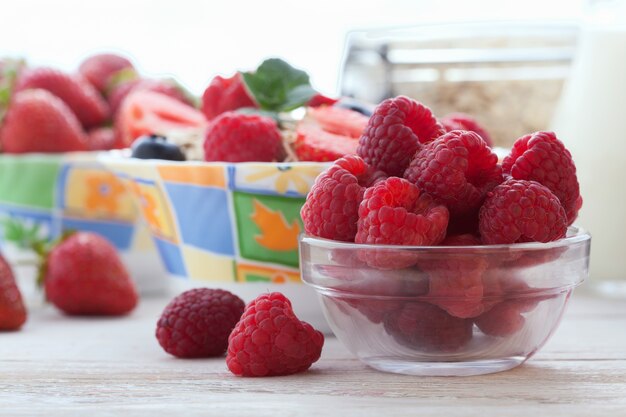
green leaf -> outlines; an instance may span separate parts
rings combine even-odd
[[[295,68],[283,60],[275,58],[272,58],[265,61],[259,66],[255,72],[246,72],[242,73],[242,77],[247,88],[262,110],[278,112],[292,110],[305,104],[317,92],[311,87],[308,74],[301,70]]]

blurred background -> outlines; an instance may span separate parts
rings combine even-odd
[[[85,56],[95,51],[114,50],[132,56],[140,69],[148,75],[175,74],[178,79],[195,93],[200,94],[214,75],[255,68],[265,57],[278,56],[309,72],[314,87],[327,94],[338,93],[338,77],[346,35],[350,30],[412,25],[439,22],[513,19],[517,20],[554,21],[578,20],[583,14],[584,0],[531,0],[523,2],[505,2],[494,0],[463,1],[455,0],[397,0],[393,1],[365,0],[298,2],[283,0],[213,2],[192,0],[111,0],[104,2],[73,0],[54,1],[40,0],[22,0],[3,9],[3,23],[0,27],[0,55],[23,56],[32,62],[73,70]]]

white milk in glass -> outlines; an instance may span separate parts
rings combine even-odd
[[[576,224],[588,230],[592,234],[590,284],[604,292],[626,295],[626,1],[595,2],[593,13],[582,29],[579,47],[569,80],[553,123],[553,129],[570,150],[575,161],[583,199],[583,206]]]

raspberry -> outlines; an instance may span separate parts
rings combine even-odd
[[[282,160],[284,156],[284,152],[281,135],[274,120],[268,117],[232,112],[226,112],[214,119],[209,125],[205,135],[204,148],[206,161],[241,162],[248,162],[252,161],[267,162]]]
[[[219,289],[197,288],[185,292],[174,298],[164,310],[157,324],[156,336],[159,343],[165,351],[175,356],[183,358],[210,357],[223,355],[227,348],[229,335],[244,311],[244,302],[237,296],[227,291]]]
[[[445,207],[434,203],[427,194],[420,196],[420,189],[403,178],[391,177],[377,183],[365,191],[362,203],[359,208],[359,218],[355,243],[426,246],[438,244],[445,236],[448,219],[448,212]]]
[[[365,189],[371,178],[377,178],[378,173],[372,173],[366,163],[359,157],[355,155],[350,155],[339,159],[330,167],[318,176],[307,197],[306,201],[301,210],[301,215],[306,233],[318,237],[344,241],[353,241],[357,230],[358,211]]]
[[[229,369],[233,374],[243,376],[269,376],[288,375],[305,371],[315,362],[319,359],[324,341],[324,335],[307,323],[299,320],[294,314],[290,301],[281,293],[276,292],[261,295],[247,305],[245,311],[229,337],[226,362]]]
[[[483,333],[492,336],[509,336],[521,330],[525,323],[525,318],[521,314],[518,305],[515,301],[506,301],[493,306],[490,310],[475,318],[475,323]]]
[[[487,244],[506,244],[531,241],[546,242],[557,240],[565,236],[567,228],[567,218],[558,198],[546,187],[534,181],[518,180],[510,179],[495,188],[488,195],[479,213],[479,228],[482,241]]]
[[[480,238],[472,234],[460,234],[456,235],[449,235],[441,242],[441,246],[477,246],[482,245]]]
[[[426,194],[420,195],[419,189],[404,179],[391,177],[376,183],[365,191],[363,201],[359,208],[359,218],[355,239],[356,243],[423,246],[434,245],[440,242],[445,236],[448,219],[448,211],[444,206],[434,203],[431,197]],[[410,251],[400,251],[396,249],[375,248],[377,249],[365,248],[358,252],[359,257],[371,267],[379,269],[397,269],[409,267],[415,263],[418,257],[417,253]]]
[[[346,296],[340,298],[346,305],[356,309],[372,323],[381,323],[387,314],[400,308],[404,302],[401,297],[412,296],[424,296],[428,291],[428,280],[425,276],[414,269],[402,269],[387,271],[365,268],[355,268],[351,265],[345,266],[324,265],[318,268],[320,273],[338,282],[334,287]]]
[[[459,131],[453,131],[424,146],[421,150],[416,153],[405,173],[404,177],[448,207],[452,216],[461,215],[477,209],[482,203],[487,193],[502,181],[501,169],[497,162],[497,157],[480,137],[475,132]]]
[[[224,78],[220,76],[216,76],[211,82],[204,92],[202,98],[202,104],[201,109],[205,116],[210,120],[225,112],[234,110],[245,107],[258,107],[247,91],[240,73],[237,73],[229,78]]]
[[[429,108],[418,102],[403,96],[387,99],[377,106],[366,127],[359,141],[357,152],[367,163],[391,176],[401,176],[410,162],[412,157],[420,147],[420,143],[426,143],[445,133],[444,129],[437,121]]]
[[[504,173],[516,179],[537,181],[548,188],[557,196],[566,212],[568,225],[573,223],[582,204],[582,199],[579,193],[579,185],[576,174],[576,168],[570,153],[553,132],[537,132],[521,137],[515,142],[510,154],[504,158],[502,166]]]
[[[428,260],[420,262],[419,266],[430,275],[428,302],[438,306],[453,316],[461,318],[469,318],[478,316],[484,311],[483,302],[483,274],[488,266],[487,260],[483,257],[473,254],[452,253],[444,258]],[[442,246],[481,245],[479,238],[466,234],[447,237],[442,243]]]
[[[478,134],[486,142],[489,147],[493,147],[493,142],[487,131],[480,125],[476,119],[469,115],[464,113],[452,113],[445,116],[439,120],[447,132],[450,132],[454,130],[459,130],[472,131]]]
[[[402,308],[386,316],[384,324],[386,331],[399,343],[405,346],[430,352],[452,352],[457,351],[467,344],[471,339],[473,334],[472,330],[473,324],[471,320],[453,317],[437,307],[426,303],[416,302],[407,302]]]

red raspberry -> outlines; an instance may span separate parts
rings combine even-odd
[[[237,296],[227,291],[219,289],[198,288],[184,292],[173,299],[166,307],[157,323],[156,336],[159,343],[165,351],[175,356],[183,358],[210,357],[223,355],[227,348],[229,335],[239,320],[244,310],[244,302]]]
[[[453,131],[424,146],[415,155],[405,173],[404,177],[448,207],[452,216],[462,215],[478,209],[482,203],[487,193],[502,181],[501,169],[497,162],[497,157],[480,137],[475,132],[459,131]]]
[[[469,318],[478,316],[484,311],[483,300],[483,274],[489,265],[486,259],[476,254],[468,254],[452,253],[448,256],[440,259],[419,262],[419,266],[430,275],[428,302],[438,306],[453,316],[461,318]],[[473,246],[482,244],[476,236],[466,234],[447,237],[440,245],[444,246]]]
[[[486,142],[489,147],[493,147],[493,142],[487,131],[480,125],[476,119],[469,115],[464,113],[452,113],[445,116],[439,120],[444,127],[447,133],[456,130],[472,131],[478,134]]]
[[[404,302],[402,297],[411,296],[424,296],[428,291],[428,280],[425,275],[414,269],[382,270],[367,268],[356,268],[352,265],[346,266],[325,265],[318,268],[320,273],[339,282],[335,286],[337,290],[346,295],[340,299],[348,306],[356,309],[372,323],[381,323],[387,314],[400,308]]]
[[[487,244],[506,244],[531,241],[546,242],[557,240],[565,236],[567,228],[567,218],[558,198],[546,187],[534,181],[518,180],[510,179],[495,188],[488,195],[479,213],[479,228],[482,241]]]
[[[205,116],[210,120],[227,111],[230,111],[245,107],[258,107],[247,91],[240,73],[237,73],[229,78],[224,78],[220,76],[216,76],[211,82],[204,92],[202,98],[202,104],[201,109]]]
[[[426,303],[416,302],[407,302],[402,308],[386,316],[384,324],[387,332],[399,343],[414,349],[419,349],[430,352],[452,352],[457,351],[467,344],[471,339],[473,334],[472,330],[473,324],[471,320],[453,317],[437,307]]]
[[[492,336],[509,336],[521,330],[525,323],[525,318],[521,314],[515,301],[506,301],[495,305],[490,310],[475,318],[475,323],[483,333]]]
[[[445,133],[444,127],[439,124],[429,108],[418,102],[403,96],[387,99],[377,106],[360,138],[357,152],[367,163],[391,176],[402,176],[412,157],[420,147],[420,143],[427,143]]]
[[[278,161],[284,159],[284,152],[281,135],[274,120],[263,116],[231,112],[225,112],[209,123],[205,136],[204,147],[206,161],[239,162],[247,162],[251,161],[266,162]]]
[[[96,127],[98,128],[91,129],[88,133],[88,138],[87,145],[89,149],[94,151],[103,150],[109,150],[121,147],[121,144],[118,144],[118,137],[115,131],[112,127]]]
[[[445,236],[448,219],[448,210],[443,206],[435,204],[428,195],[420,195],[420,189],[403,178],[391,177],[377,183],[365,191],[362,203],[359,208],[359,218],[355,243],[424,246],[437,245]]]
[[[504,273],[498,269],[492,269],[483,276],[483,282],[485,289],[485,312],[474,320],[483,333],[492,336],[509,336],[521,330],[525,323],[525,317],[521,314],[533,311],[541,301],[547,299],[551,295],[534,295],[533,290],[524,280],[511,273]]]
[[[459,234],[457,235],[452,235],[446,236],[446,238],[441,242],[441,246],[478,246],[483,245],[479,237],[472,234]]]
[[[310,235],[329,239],[345,241],[353,241],[357,230],[358,210],[366,187],[372,179],[378,178],[379,173],[373,173],[364,161],[356,155],[349,155],[339,159],[330,167],[318,176],[307,197],[306,201],[301,210],[301,215],[306,233]]]
[[[419,189],[404,179],[391,177],[385,180],[381,181],[365,191],[363,201],[359,208],[359,218],[355,243],[426,246],[438,244],[445,236],[448,219],[448,211],[445,207],[434,202],[430,196],[426,194],[420,195]],[[373,268],[382,269],[397,269],[404,268],[414,265],[418,257],[417,253],[409,251],[387,250],[383,248],[364,248],[358,252],[360,258]]]
[[[537,181],[548,188],[557,196],[566,212],[568,225],[574,222],[582,205],[582,199],[579,192],[579,185],[576,174],[576,168],[570,153],[553,132],[537,132],[520,138],[515,143],[510,154],[504,158],[502,166],[505,174],[509,174],[512,178],[517,179]]]
[[[228,350],[226,361],[229,369],[233,374],[243,376],[268,376],[289,375],[305,371],[315,362],[319,359],[325,338],[322,333],[316,330],[309,324],[298,319],[293,312],[290,301],[281,293],[275,292],[261,295],[247,305],[245,311],[229,337]]]

